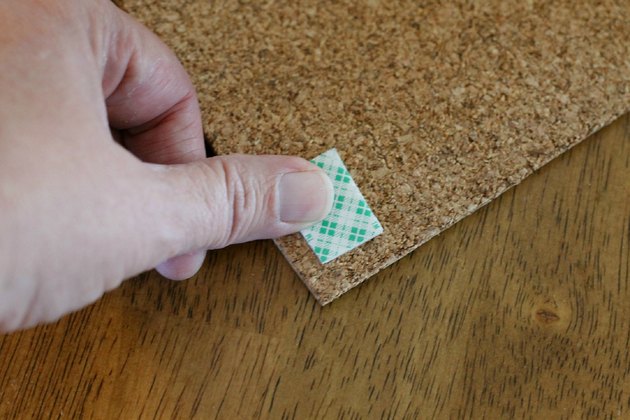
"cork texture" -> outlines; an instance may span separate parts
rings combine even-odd
[[[294,154],[310,159],[335,146],[384,228],[384,234],[323,266],[299,234],[277,239],[276,244],[320,303],[326,304],[406,254],[516,184],[537,169],[630,109],[630,1],[444,1],[228,1],[122,0],[117,3],[155,31],[176,52],[191,75],[199,94],[205,133],[217,153]]]

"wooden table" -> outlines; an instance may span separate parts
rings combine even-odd
[[[94,305],[50,325],[0,338],[0,418],[48,417],[147,418],[334,418],[531,417],[630,417],[630,116],[626,116],[558,159],[497,200],[327,307],[319,307],[270,242],[247,244],[212,253],[200,274],[188,282],[172,283],[151,272],[129,281]]]

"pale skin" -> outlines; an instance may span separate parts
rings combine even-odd
[[[193,277],[203,262],[206,250],[257,239],[276,237],[295,232],[325,217],[332,203],[332,185],[324,173],[302,158],[282,156],[232,156],[205,158],[200,114],[194,88],[175,55],[153,34],[107,0],[3,0],[0,4],[0,156],[0,332],[8,332],[51,321],[91,303],[129,277],[155,267],[166,278],[177,280]]]

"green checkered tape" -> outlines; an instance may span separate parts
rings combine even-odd
[[[335,200],[330,214],[322,221],[302,231],[304,237],[322,264],[328,262],[366,242],[383,232],[383,228],[369,207],[335,149],[331,149],[311,161],[324,170],[331,179],[335,192]]]

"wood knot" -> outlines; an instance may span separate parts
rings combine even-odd
[[[535,314],[537,321],[543,324],[551,324],[556,322],[560,319],[558,315],[553,311],[548,309],[538,309]]]

